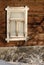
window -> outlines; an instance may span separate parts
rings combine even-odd
[[[12,41],[22,40],[26,40],[27,36],[27,13],[29,8],[27,6],[25,7],[8,7],[6,8],[7,12],[7,39],[6,37],[7,42]]]
[[[24,35],[24,23],[25,25],[24,20],[24,13],[20,12],[22,13],[18,12],[11,12],[10,19],[10,37],[14,37],[18,36],[19,37],[23,37]],[[14,14],[15,14],[15,15],[14,16]]]

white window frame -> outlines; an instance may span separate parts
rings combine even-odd
[[[9,6],[6,8],[5,9],[7,12],[7,36],[6,40],[7,42],[11,41],[15,41],[24,40],[26,41],[27,39],[27,24],[28,18],[27,20],[28,14],[28,12],[29,8],[27,6],[23,7],[9,7]],[[9,31],[10,33],[9,28],[9,24],[10,12],[14,12],[15,11],[24,12],[25,14],[24,23],[25,21],[25,33],[24,31],[25,35],[24,37],[20,37],[10,38],[9,35]]]

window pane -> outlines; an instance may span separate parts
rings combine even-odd
[[[17,23],[18,32],[18,36],[24,36],[24,26],[23,22],[19,21]]]
[[[15,29],[15,21],[10,21],[10,37],[12,37],[16,36]]]
[[[22,12],[11,12],[10,18],[23,18],[24,20],[24,13]]]

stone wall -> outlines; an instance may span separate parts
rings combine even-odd
[[[4,60],[11,63],[13,62],[17,62],[15,63],[19,62],[24,63],[28,63],[30,65],[44,65],[44,46],[26,46],[24,47],[1,47],[0,50],[0,60]]]
[[[44,45],[44,0],[0,0],[0,46],[5,46],[3,47],[8,46],[19,46],[32,45]],[[5,8],[8,6],[26,6],[27,5],[30,9],[28,13],[28,37],[29,37],[27,42],[23,41],[19,42],[21,41],[17,42],[19,41],[15,42],[11,42],[7,43],[5,40],[6,36],[6,22],[7,24],[6,17],[6,13]]]

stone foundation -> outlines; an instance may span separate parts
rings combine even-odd
[[[0,60],[4,60],[8,62],[19,62],[26,63],[34,65],[34,64],[37,65],[44,65],[44,46],[27,46],[23,47],[0,47]]]

